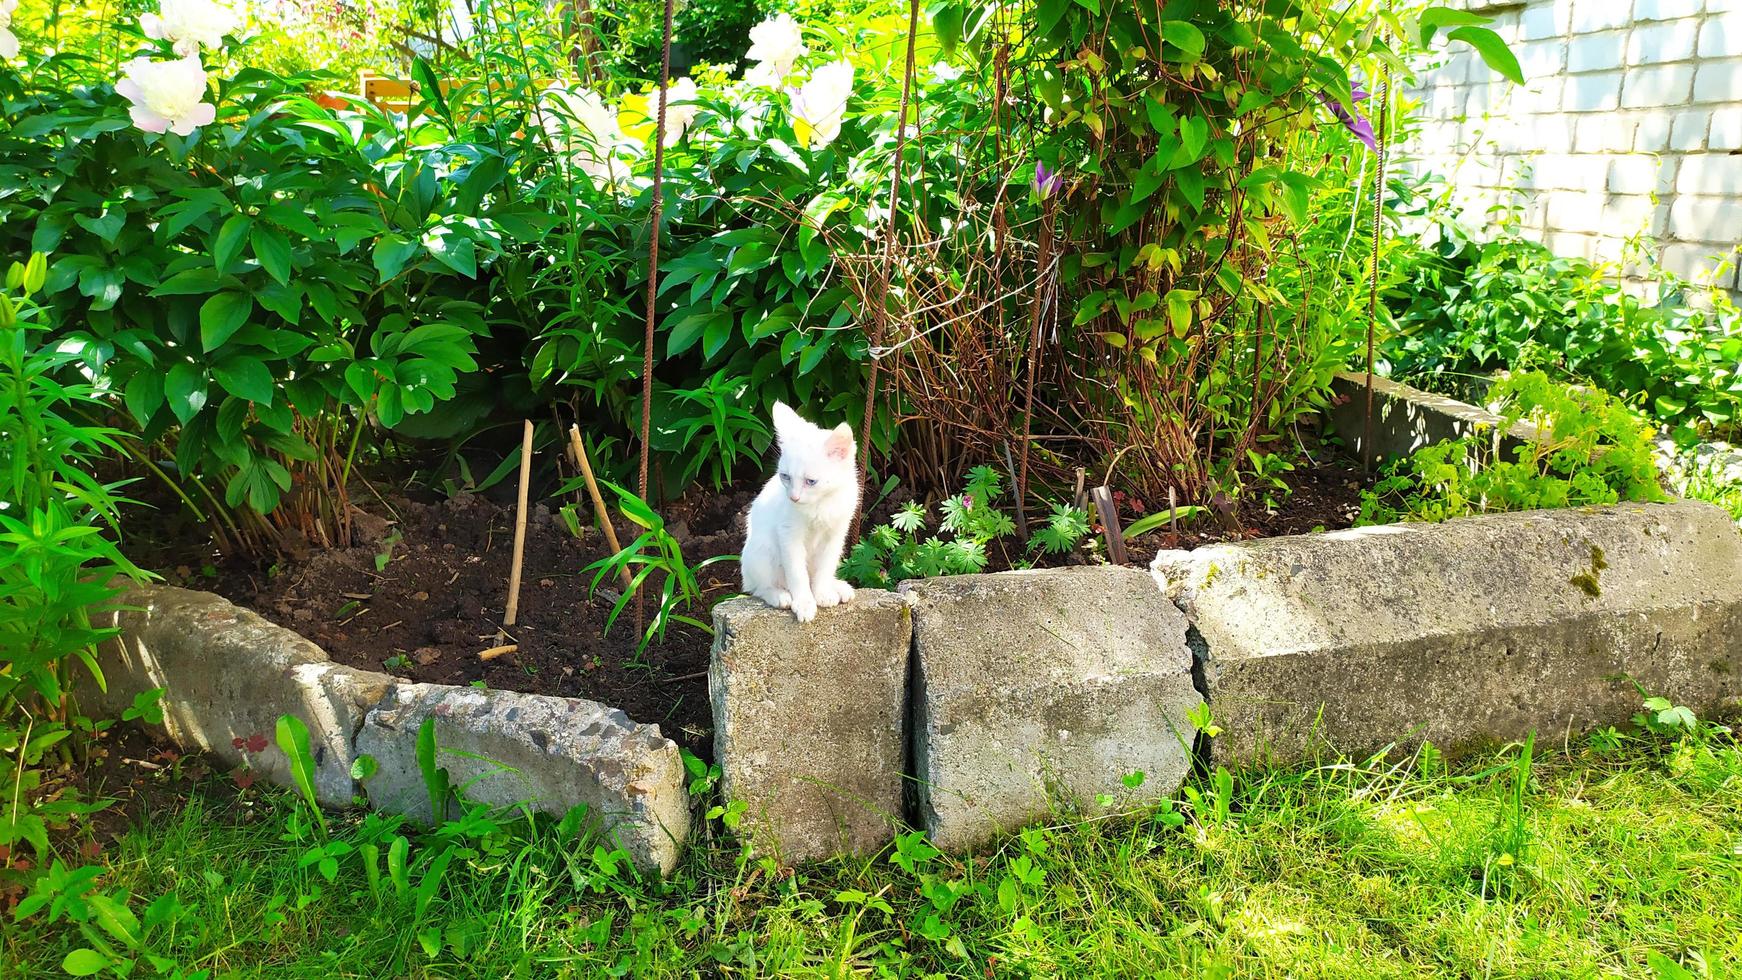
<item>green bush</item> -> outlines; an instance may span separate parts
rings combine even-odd
[[[1664,292],[1657,306],[1647,305],[1615,284],[1615,268],[1553,254],[1547,247],[1507,230],[1484,242],[1453,221],[1438,221],[1437,242],[1430,248],[1409,248],[1393,253],[1404,279],[1386,297],[1396,327],[1384,350],[1393,375],[1454,393],[1462,378],[1496,371],[1537,369],[1606,390],[1676,430],[1681,441],[1707,437],[1735,440],[1742,432],[1742,315],[1723,291],[1705,291],[1708,310],[1690,303],[1697,291],[1660,271]]]
[[[115,600],[117,579],[143,575],[118,552],[120,487],[94,476],[103,459],[115,451],[117,433],[94,422],[104,412],[103,393],[91,382],[65,380],[68,369],[89,353],[74,345],[48,340],[33,298],[47,277],[46,261],[38,254],[26,265],[13,263],[0,296],[0,788],[0,847],[11,849],[29,841],[41,862],[49,855],[48,831],[96,808],[72,787],[43,797],[39,792],[46,757],[68,758],[66,738],[95,724],[79,712],[74,689],[88,683],[104,684],[95,656],[96,645],[115,631],[94,624],[96,614]],[[139,704],[141,716],[151,713],[149,698]]]
[[[1473,514],[1610,504],[1625,500],[1663,500],[1649,426],[1624,405],[1603,391],[1568,387],[1535,370],[1507,376],[1495,383],[1491,396],[1502,404],[1503,422],[1496,431],[1426,446],[1392,465],[1374,488],[1363,493],[1360,524],[1383,524],[1401,520],[1436,521]],[[1522,421],[1535,427],[1539,438],[1527,441],[1515,456],[1500,445],[1500,435]]]

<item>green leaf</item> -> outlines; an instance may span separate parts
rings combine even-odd
[[[212,255],[215,268],[222,274],[238,258],[244,245],[247,241],[252,222],[251,216],[237,214],[227,219],[214,237],[212,244]]]
[[[1516,84],[1524,84],[1524,79],[1519,62],[1506,43],[1496,32],[1484,27],[1466,26],[1457,28],[1447,33],[1448,40],[1464,41],[1474,47],[1483,60],[1490,68]]]
[[[253,308],[253,301],[247,294],[233,290],[219,293],[206,300],[201,306],[199,315],[201,343],[204,351],[209,353],[221,346],[246,323]]]
[[[378,240],[373,251],[373,263],[380,277],[380,281],[384,283],[397,276],[419,248],[418,243],[409,240],[395,233],[386,233]]]
[[[1188,60],[1196,60],[1201,58],[1205,49],[1205,37],[1196,26],[1181,20],[1168,20],[1163,23],[1162,30],[1164,39],[1188,56]]]
[[[177,420],[185,425],[204,408],[207,400],[207,383],[202,373],[190,363],[176,363],[169,371],[164,382],[165,398]]]
[[[98,974],[110,966],[110,958],[96,950],[88,948],[79,948],[68,953],[61,964],[61,970],[72,976],[90,976]]]
[[[1423,11],[1419,19],[1421,34],[1421,44],[1424,48],[1431,47],[1435,34],[1443,27],[1478,26],[1489,23],[1489,17],[1467,11],[1444,7],[1430,7]]]
[[[254,254],[263,269],[280,284],[288,284],[291,268],[292,252],[290,243],[283,234],[269,227],[258,226],[253,229],[251,237]]]
[[[274,391],[274,380],[271,373],[262,362],[252,357],[239,356],[230,358],[211,367],[212,376],[225,390],[238,397],[253,402],[272,403]]]
[[[146,368],[137,372],[128,382],[124,391],[124,401],[129,412],[141,426],[147,425],[164,402],[164,376],[156,370]]]
[[[1209,127],[1207,120],[1199,116],[1193,116],[1180,121],[1181,155],[1175,157],[1172,165],[1176,168],[1197,161],[1202,158],[1204,148],[1208,138]]]
[[[311,810],[324,835],[326,830],[324,816],[320,810],[314,787],[315,767],[308,729],[300,719],[292,715],[286,714],[279,717],[276,724],[275,739],[278,746],[290,762],[293,781]]]

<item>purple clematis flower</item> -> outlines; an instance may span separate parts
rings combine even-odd
[[[1046,200],[1062,186],[1062,173],[1049,170],[1042,160],[1035,163],[1035,172],[1033,185],[1042,200]]]
[[[1353,107],[1348,107],[1320,92],[1317,97],[1337,118],[1346,129],[1371,150],[1377,151],[1377,142],[1371,121],[1363,116]],[[1370,98],[1370,94],[1364,89],[1360,82],[1352,82],[1352,95],[1356,106]]]

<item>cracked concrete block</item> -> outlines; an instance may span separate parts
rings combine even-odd
[[[998,834],[1053,817],[1061,805],[1099,812],[1103,795],[1125,805],[1172,795],[1188,772],[1194,730],[1187,715],[1202,702],[1192,680],[1184,617],[1138,569],[1101,566],[966,575],[906,582],[899,589],[914,608],[915,679],[912,732],[920,821],[936,844],[953,849],[971,848]],[[1143,770],[1144,783],[1134,791],[1125,787],[1124,776]]]
[[[1547,739],[1629,719],[1643,700],[1634,683],[1709,715],[1734,711],[1742,694],[1742,536],[1724,512],[1706,503],[1679,502],[1490,515],[1430,524],[1401,524],[1228,544],[1157,555],[1151,570],[1166,593],[1181,605],[1202,637],[1206,692],[1223,733],[1213,741],[1213,757],[1219,764],[1292,763],[1325,751],[1356,755],[1427,739],[1448,750],[1523,737],[1531,729]]]
[[[905,764],[905,720],[912,619],[907,605],[893,593],[863,588],[848,605],[820,610],[816,621],[800,625],[789,611],[774,609],[754,598],[729,600],[714,607],[715,638],[709,676],[715,723],[715,757],[721,769],[723,796],[747,805],[739,831],[756,848],[791,863],[839,855],[871,855],[888,842],[901,822]]]
[[[429,821],[430,801],[415,750],[423,720],[434,717],[439,765],[449,770],[451,786],[463,788],[467,799],[505,807],[524,804],[536,811],[560,817],[576,804],[587,806],[592,826],[618,842],[641,868],[664,874],[675,868],[691,824],[684,768],[677,745],[663,736],[657,726],[636,723],[619,710],[589,700],[431,684],[394,683],[367,716],[356,741],[357,754],[371,756],[379,768],[365,784],[372,807]]]
[[[307,725],[316,762],[315,789],[321,803],[338,806],[353,802],[352,741],[367,709],[381,697],[392,678],[335,664],[313,643],[213,594],[164,586],[135,586],[120,598],[121,610],[104,613],[105,625],[119,625],[122,634],[101,646],[98,660],[107,682],[107,693],[86,684],[77,689],[81,702],[92,716],[117,718],[142,691],[162,687],[165,734],[181,746],[207,751],[231,766],[247,762],[267,780],[291,787],[290,763],[275,743],[276,722],[282,714],[295,715]],[[233,743],[262,734],[269,744],[263,752],[250,754]]]

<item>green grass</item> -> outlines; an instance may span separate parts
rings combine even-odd
[[[317,838],[288,795],[219,807],[195,797],[183,811],[131,831],[102,856],[102,890],[126,889],[153,953],[220,976],[374,977],[835,976],[851,973],[882,976],[1721,977],[1742,974],[1742,752],[1726,733],[1605,735],[1572,749],[1511,746],[1482,762],[1445,768],[1431,749],[1400,766],[1348,765],[1235,777],[1220,808],[1215,777],[1194,782],[1184,802],[1100,822],[1069,822],[1011,837],[974,861],[936,855],[915,835],[876,859],[808,867],[793,875],[744,857],[711,828],[670,883],[637,881],[621,863],[548,827],[528,836],[522,824],[481,821],[413,839],[414,867],[447,849],[452,862],[418,922],[415,897],[400,903],[384,876],[375,898],[357,850],[335,856],[330,883],[308,851]],[[39,911],[0,930],[0,976],[55,975],[68,952],[107,935],[95,914],[85,928]],[[337,826],[338,849],[392,837],[393,824],[374,817]]]

